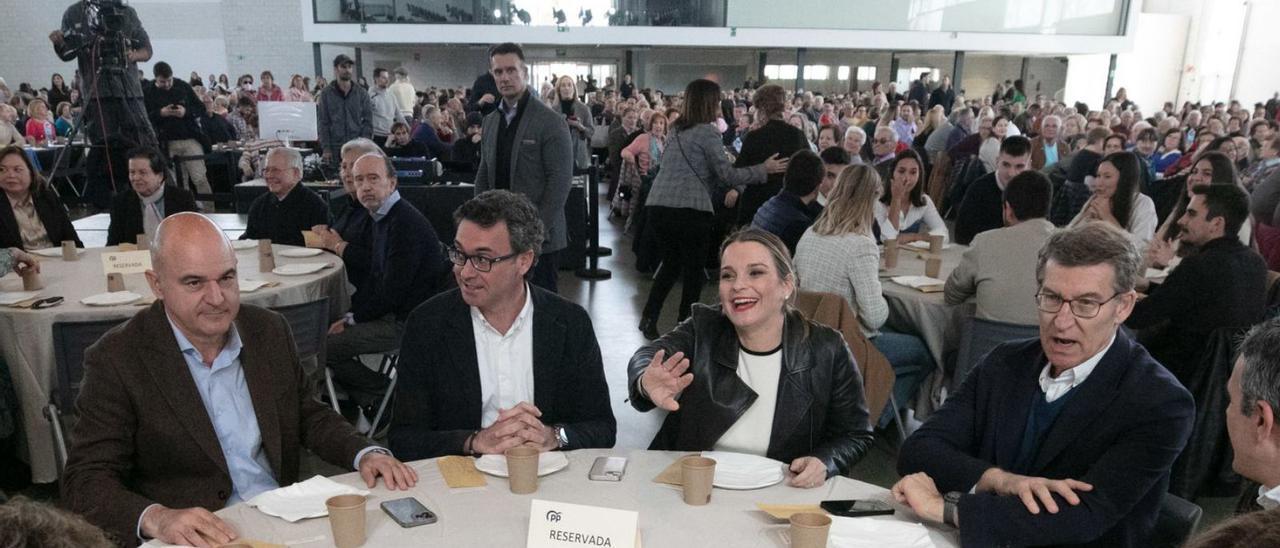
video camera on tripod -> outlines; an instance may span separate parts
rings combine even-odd
[[[100,75],[123,75],[129,67],[128,53],[133,48],[133,44],[127,33],[128,29],[128,12],[123,0],[84,0],[86,28],[63,29],[63,39],[68,52],[78,54],[87,49],[95,58],[95,65]]]

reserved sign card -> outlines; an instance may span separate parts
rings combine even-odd
[[[637,526],[638,512],[541,500],[534,499],[532,503],[526,548],[575,548],[592,547],[639,548]]]
[[[143,273],[152,268],[150,251],[128,251],[106,252],[101,255],[105,274],[128,274]]]

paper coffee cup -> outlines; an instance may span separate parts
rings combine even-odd
[[[929,252],[933,254],[937,254],[941,252],[943,248],[944,236],[942,235],[931,235],[928,236],[929,246]]]
[[[506,458],[511,492],[515,494],[526,494],[533,493],[537,490],[538,482],[538,471],[540,452],[537,448],[524,446],[508,449],[504,454]]]
[[[79,254],[75,242],[70,240],[61,242],[63,259],[65,261],[77,261],[79,258]]]
[[[137,250],[148,250],[150,242],[148,236],[144,233],[139,233],[136,238],[136,246]]]
[[[709,458],[697,456],[689,456],[681,460],[683,499],[686,504],[698,506],[709,504],[713,485],[716,461]]]
[[[795,513],[790,518],[791,548],[826,548],[828,540],[829,531],[832,520],[826,514],[810,512],[808,513]]]
[[[896,268],[898,260],[898,247],[896,239],[886,239],[883,241],[884,247],[884,257],[885,267],[888,269]]]
[[[365,496],[348,494],[332,497],[326,500],[326,507],[328,511],[334,542],[337,548],[354,548],[362,545],[366,537],[366,522],[365,509],[367,500]]]
[[[34,269],[25,269],[21,275],[24,291],[34,291],[42,289],[45,287],[43,282],[39,273],[34,271]]]
[[[122,292],[127,290],[124,282],[123,275],[118,273],[107,274],[107,292]]]
[[[941,259],[935,256],[930,256],[926,261],[925,273],[927,277],[936,278],[939,276],[942,262]]]
[[[260,239],[258,242],[259,272],[263,273],[272,271],[276,268],[271,239]]]
[[[306,248],[322,248],[322,239],[318,234],[311,230],[304,230],[302,233]]]

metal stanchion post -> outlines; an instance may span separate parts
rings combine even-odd
[[[574,273],[580,278],[591,280],[601,280],[610,279],[612,274],[609,270],[598,267],[598,261],[601,254],[591,252],[603,249],[612,252],[606,248],[599,248],[599,241],[599,167],[594,164],[589,168],[588,181],[585,188],[588,198],[589,211],[586,217],[588,232],[588,246],[587,250],[588,266],[584,268],[579,268]]]

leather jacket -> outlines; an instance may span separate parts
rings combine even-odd
[[[861,375],[842,336],[834,330],[809,321],[795,311],[788,312],[783,328],[782,369],[767,457],[790,464],[796,457],[815,456],[827,466],[827,476],[847,474],[874,442],[864,397]],[[693,382],[678,396],[680,410],[668,414],[649,450],[709,451],[758,397],[738,376],[739,340],[734,327],[718,306],[694,305],[691,316],[664,336],[638,349],[628,364],[630,403],[642,413],[656,406],[638,390],[639,379],[660,348],[669,356],[682,351],[689,360]]]

